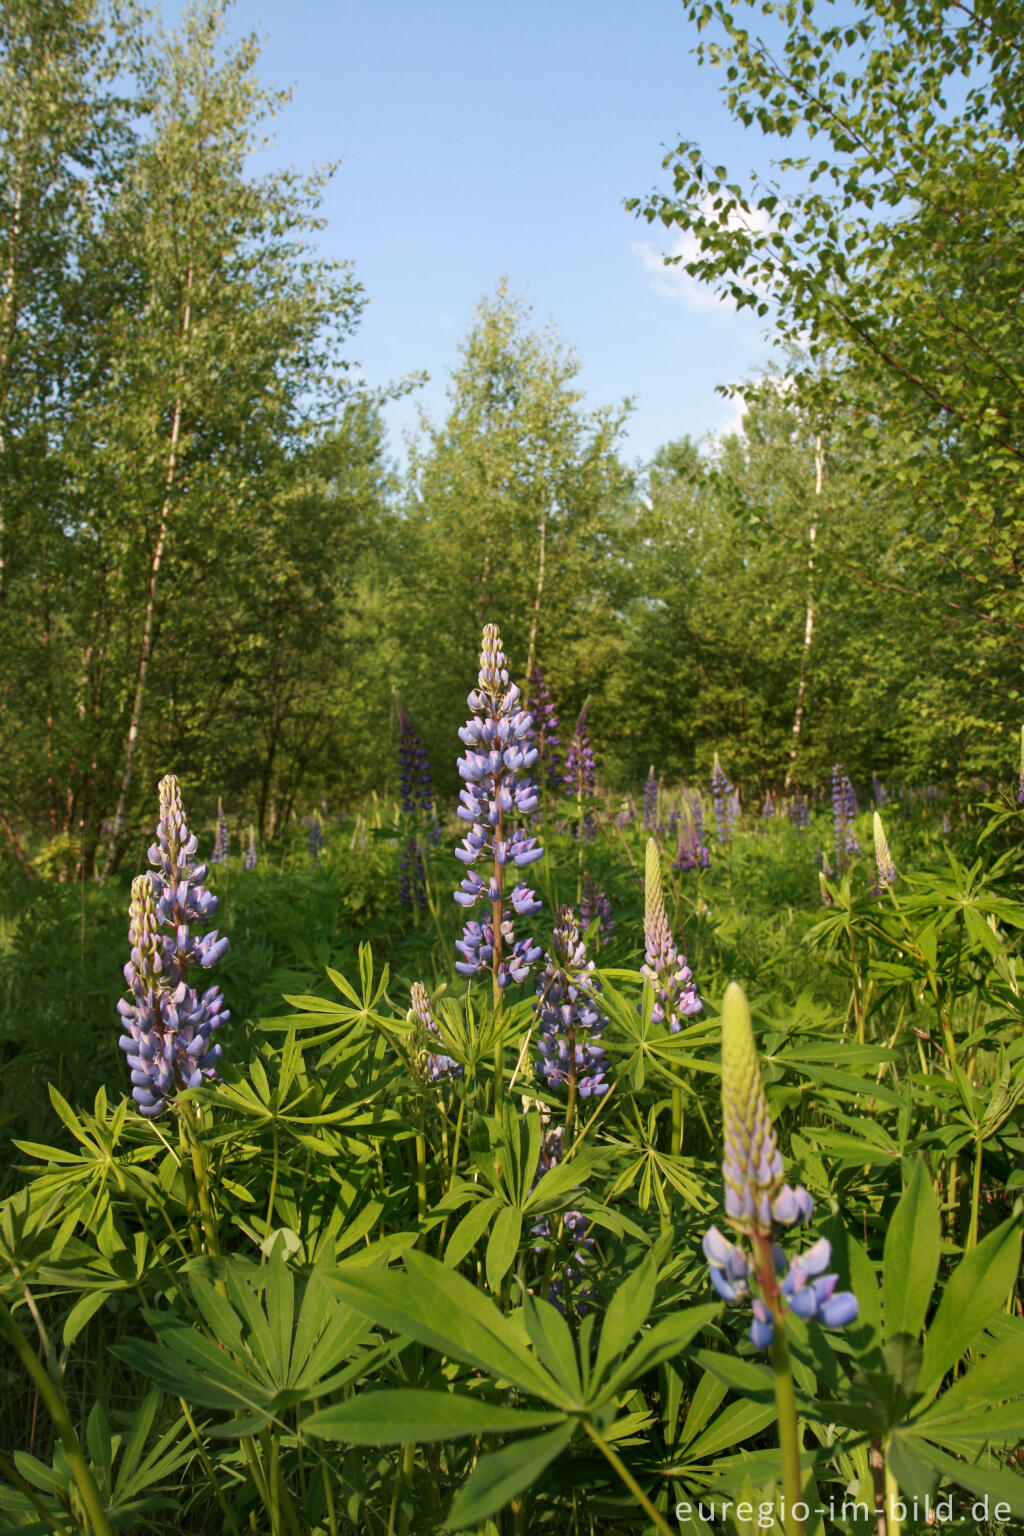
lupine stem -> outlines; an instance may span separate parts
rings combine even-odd
[[[804,1536],[804,1522],[793,1515],[793,1508],[802,1501],[803,1494],[800,1461],[800,1435],[797,1418],[795,1393],[789,1356],[785,1317],[775,1273],[771,1237],[755,1231],[750,1238],[756,1260],[761,1296],[774,1321],[774,1335],[772,1345],[772,1365],[785,1502],[784,1525],[789,1536]]]
[[[114,1536],[114,1530],[108,1519],[102,1498],[88,1462],[83,1452],[62,1392],[47,1371],[17,1324],[5,1302],[0,1297],[0,1328],[20,1359],[41,1398],[62,1441],[83,1505],[91,1524],[92,1536]]]

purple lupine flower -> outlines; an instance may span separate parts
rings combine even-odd
[[[647,842],[645,870],[645,963],[641,972],[654,985],[655,997],[652,1017],[655,1022],[667,1024],[672,1033],[681,1032],[683,1019],[699,1013],[703,1006],[692,979],[692,974],[684,956],[676,947],[670,929],[663,899],[660,852],[654,838]]]
[[[522,880],[507,894],[503,874],[510,863],[521,870],[544,855],[536,837],[529,836],[521,825],[509,831],[509,817],[528,817],[538,805],[537,789],[527,772],[537,759],[537,749],[527,744],[532,726],[529,714],[520,708],[520,690],[509,679],[498,627],[490,623],[484,628],[478,685],[467,698],[474,715],[458,733],[467,750],[457,763],[464,782],[457,815],[471,826],[455,855],[468,869],[454,897],[459,905],[471,909],[479,900],[490,906],[490,914],[479,921],[468,919],[456,948],[463,957],[455,966],[467,978],[490,968],[499,987],[525,980],[540,951],[531,938],[515,939],[515,916],[534,916],[542,905]],[[472,866],[489,859],[490,869],[486,882]]]
[[[324,841],[319,814],[315,812],[308,820],[309,824],[308,845],[308,852],[310,860],[314,865],[318,864]]]
[[[611,903],[605,892],[600,889],[590,872],[586,871],[584,875],[580,906],[580,926],[585,933],[597,917],[601,919],[596,938],[598,946],[606,943],[615,929],[615,925]]]
[[[770,819],[776,817],[775,804],[770,788],[766,793],[762,809],[762,815],[764,819]]]
[[[659,787],[654,768],[652,763],[644,785],[643,808],[643,830],[652,831],[656,829],[658,817]]]
[[[813,1214],[813,1201],[805,1189],[787,1184],[762,1080],[746,998],[739,987],[730,983],[722,1003],[722,1099],[725,1152],[723,1168],[726,1213],[730,1226],[746,1240],[748,1248],[732,1243],[714,1226],[702,1241],[714,1289],[727,1303],[750,1299],[753,1317],[749,1336],[758,1349],[770,1348],[776,1328],[789,1310],[804,1319],[815,1317],[826,1327],[841,1327],[854,1320],[859,1309],[853,1292],[836,1293],[837,1275],[823,1275],[832,1255],[828,1241],[820,1239],[805,1252],[788,1259],[775,1240],[779,1229],[808,1222]]]
[[[210,864],[219,865],[228,862],[229,852],[229,831],[227,822],[223,812],[222,801],[218,798],[216,831],[214,844],[210,859]]]
[[[605,1051],[598,1043],[608,1018],[600,1012],[595,999],[601,988],[578,931],[571,906],[560,909],[551,947],[536,982],[537,1001],[535,1008],[538,1030],[537,1072],[553,1090],[566,1089],[570,1096],[577,1092],[581,1098],[599,1097],[607,1091]]]
[[[810,808],[806,796],[797,791],[791,798],[789,808],[789,814],[792,825],[798,831],[803,831],[808,829],[810,825]]]
[[[679,822],[676,857],[673,862],[673,869],[684,871],[696,868],[705,869],[710,866],[710,853],[703,841],[703,809],[699,793],[692,793],[688,799],[685,811]]]
[[[399,729],[399,787],[402,812],[409,814],[419,813],[425,821],[433,821],[434,815],[432,780],[429,764],[422,741],[401,703],[397,701],[396,706]]]
[[[596,793],[596,763],[587,727],[588,704],[584,704],[578,717],[566,755],[564,783],[569,793],[582,800]],[[592,841],[596,834],[593,813],[588,810],[583,816],[582,833],[584,841]],[[573,830],[579,836],[579,827]]]
[[[431,1083],[464,1077],[464,1066],[446,1054],[431,1052],[424,1048],[422,1054],[423,1073]],[[410,990],[410,1001],[411,1009],[426,1038],[440,1036],[440,1030],[433,1016],[428,995],[423,984],[418,981],[412,983]]]
[[[592,1289],[585,1281],[582,1273],[587,1263],[589,1251],[594,1247],[594,1240],[588,1236],[588,1224],[585,1214],[576,1210],[567,1210],[562,1216],[557,1229],[557,1250],[562,1261],[555,1270],[547,1299],[563,1313],[570,1302],[578,1317],[585,1315]],[[544,1129],[537,1169],[531,1188],[535,1187],[542,1176],[560,1162],[564,1148],[564,1125]],[[531,1228],[532,1233],[550,1243],[552,1239],[551,1218],[545,1217]],[[534,1251],[543,1252],[545,1246],[542,1242]],[[542,1115],[548,1116],[547,1108],[542,1108]]]
[[[117,1041],[129,1061],[133,1098],[142,1114],[151,1117],[160,1114],[170,1096],[213,1078],[222,1047],[211,1043],[211,1033],[229,1018],[218,986],[209,987],[200,995],[189,980],[194,968],[209,969],[227,948],[228,940],[217,933],[195,934],[191,928],[217,911],[217,899],[204,887],[208,866],[193,861],[198,842],[186,825],[177,779],[169,775],[159,783],[160,811],[156,841],[148,851],[155,871],[138,876],[132,886],[129,933],[131,957],[123,970],[133,999],[116,1004],[126,1033]]]
[[[637,813],[635,802],[631,793],[627,793],[621,809],[616,817],[616,824],[622,828],[635,822]]]
[[[856,838],[854,822],[857,811],[857,801],[853,787],[841,763],[835,763],[832,771],[831,794],[833,813],[834,844],[837,867],[840,871],[859,856],[861,850]]]
[[[257,859],[258,859],[254,827],[249,827],[249,838],[247,850],[243,858],[243,870],[248,871],[254,870],[257,866]]]
[[[881,809],[887,804],[888,798],[888,792],[886,786],[880,779],[876,772],[872,772],[872,784],[875,803],[877,808]]]
[[[734,801],[735,791],[722,768],[717,751],[714,756],[711,781],[712,789],[714,814],[718,835],[718,840],[723,843],[728,843],[731,839],[734,820]]]
[[[537,749],[539,766],[538,775],[542,770],[549,790],[556,791],[562,787],[564,776],[558,718],[547,686],[538,666],[534,665],[529,681],[530,691],[526,708],[533,722],[533,744]]]

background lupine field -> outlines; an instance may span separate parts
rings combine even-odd
[[[315,1532],[734,1530],[869,1531],[944,1528],[1021,1529],[1024,1344],[1020,1258],[1024,1085],[1019,960],[1024,779],[957,812],[942,791],[855,784],[837,763],[827,785],[746,800],[717,757],[707,784],[669,785],[655,772],[624,795],[605,792],[585,711],[567,728],[539,673],[520,691],[492,624],[469,665],[468,719],[451,733],[462,786],[457,806],[439,796],[413,715],[398,707],[393,799],[383,794],[345,814],[321,804],[267,848],[222,799],[198,832],[177,779],[164,777],[153,807],[155,838],[135,874],[102,886],[40,885],[9,899],[0,976],[5,1002],[2,1322],[6,1348],[0,1531]]]
[[[745,386],[743,430],[703,445],[681,435],[640,464],[625,455],[630,406],[589,403],[575,351],[503,277],[478,306],[451,375],[444,418],[423,418],[400,466],[390,458],[383,413],[417,381],[370,389],[351,351],[366,295],[350,264],[322,256],[324,172],[257,174],[255,152],[284,97],[259,83],[256,39],[229,42],[221,0],[202,0],[165,36],[140,8],[107,0],[7,0],[0,16],[0,1536],[374,1536],[778,1532],[798,1536],[1024,1531],[1024,1001],[1021,456],[1024,439],[1020,4],[758,3],[683,0],[699,61],[721,66],[728,110],[778,149],[777,179],[733,181],[712,147],[680,142],[664,156],[660,188],[626,199],[708,294],[767,318],[783,364]]]

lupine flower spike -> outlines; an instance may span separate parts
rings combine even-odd
[[[596,940],[598,946],[605,944],[615,929],[612,907],[608,896],[597,884],[590,872],[586,870],[584,874],[580,910],[580,925],[583,931],[587,931],[596,918],[600,919]]]
[[[879,889],[889,889],[894,885],[896,872],[879,812],[875,811],[873,817],[873,836],[878,884]]]
[[[543,848],[520,826],[509,829],[512,817],[526,818],[537,807],[537,790],[527,772],[537,759],[537,749],[528,745],[532,724],[529,714],[520,708],[520,690],[509,679],[498,627],[492,623],[484,628],[478,685],[467,698],[474,715],[458,733],[467,750],[457,763],[464,782],[457,815],[472,825],[455,856],[469,868],[454,896],[457,903],[468,909],[482,901],[490,914],[465,923],[463,938],[455,944],[462,957],[455,968],[467,978],[491,969],[497,989],[525,980],[541,949],[529,938],[515,939],[514,916],[531,917],[542,907],[531,889],[521,880],[506,894],[503,874],[510,863],[520,870],[543,856]],[[489,865],[486,881],[472,866],[483,860]]]
[[[133,1097],[142,1115],[158,1116],[171,1096],[211,1078],[222,1049],[210,1037],[228,1018],[218,986],[208,988],[200,995],[190,981],[193,968],[209,969],[226,949],[229,941],[215,930],[202,936],[191,933],[192,926],[217,910],[217,899],[202,885],[208,873],[206,865],[193,862],[198,842],[185,823],[177,779],[168,775],[159,784],[160,812],[156,841],[148,851],[155,872],[138,876],[133,882],[129,930],[131,957],[123,970],[133,998],[116,1004],[125,1032],[117,1043],[126,1054],[131,1075]]]
[[[644,787],[643,830],[652,831],[656,829],[658,816],[659,785],[652,763]]]
[[[609,1090],[605,1078],[605,1050],[597,1043],[608,1021],[595,1002],[600,986],[576,925],[572,907],[561,908],[546,965],[537,977],[538,1073],[554,1091],[565,1089],[571,1097],[598,1098]]]
[[[243,859],[243,870],[248,871],[254,870],[257,866],[257,859],[258,859],[254,827],[249,827],[249,840],[247,849]]]
[[[464,1077],[464,1067],[448,1055],[429,1051],[425,1046],[431,1037],[439,1036],[440,1030],[433,1016],[428,995],[423,984],[419,981],[412,983],[410,990],[411,1011],[422,1030],[424,1039],[421,1048],[421,1062],[423,1074],[432,1084],[443,1080]]]
[[[657,1022],[667,1023],[672,1033],[678,1033],[683,1028],[683,1019],[702,1011],[702,1002],[696,991],[685,956],[677,949],[670,930],[663,897],[660,852],[654,838],[647,842],[645,870],[645,963],[641,973],[653,982],[655,999],[652,1017]]]
[[[219,797],[218,801],[216,834],[213,848],[210,858],[210,864],[219,865],[227,863],[229,852],[229,831],[226,819],[223,812],[222,802]]]
[[[538,773],[542,771],[549,790],[556,791],[562,787],[564,772],[557,714],[549,691],[539,668],[535,665],[530,678],[530,694],[527,705],[533,724],[533,742],[538,752]]]
[[[714,758],[711,782],[712,786],[714,815],[719,841],[727,844],[731,839],[733,824],[736,818],[736,804],[735,791],[722,768],[717,751]]]
[[[751,1281],[756,1281],[760,1294],[752,1296],[751,1340],[759,1348],[768,1348],[788,1309],[803,1318],[816,1317],[825,1327],[843,1327],[857,1316],[857,1300],[851,1292],[836,1292],[837,1276],[824,1274],[832,1252],[826,1240],[820,1238],[807,1252],[788,1260],[775,1241],[779,1229],[807,1222],[813,1214],[813,1201],[805,1189],[785,1183],[784,1168],[764,1091],[746,997],[741,988],[732,983],[726,991],[722,1011],[722,1106],[723,1110],[725,1207],[727,1223],[747,1240],[748,1248],[728,1242],[716,1226],[710,1229],[703,1242],[714,1288],[726,1301],[739,1301],[751,1294]]]

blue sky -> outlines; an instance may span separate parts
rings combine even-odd
[[[370,301],[353,349],[371,386],[426,369],[432,381],[410,399],[387,407],[392,450],[400,458],[402,435],[416,425],[418,405],[442,416],[447,378],[477,302],[507,273],[513,290],[529,295],[538,326],[553,320],[582,361],[581,382],[591,406],[636,399],[624,451],[629,459],[646,458],[671,437],[724,430],[737,422],[737,407],[715,395],[715,386],[756,374],[769,358],[764,320],[734,310],[659,261],[673,234],[625,213],[623,199],[669,182],[660,165],[665,146],[693,138],[736,178],[769,165],[761,136],[734,124],[719,97],[720,72],[698,67],[690,53],[695,37],[677,0],[428,0],[237,0],[228,22],[232,34],[257,31],[264,43],[258,72],[268,85],[294,89],[266,163],[304,168],[340,157],[343,163],[326,197],[322,253],[352,260]]]

